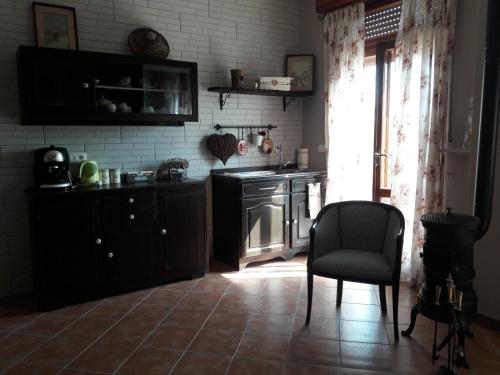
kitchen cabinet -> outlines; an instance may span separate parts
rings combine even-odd
[[[30,210],[35,293],[42,309],[50,309],[72,303],[130,291],[171,281],[204,276],[207,268],[206,215],[206,183],[185,178],[181,181],[160,181],[152,183],[127,184],[88,188],[79,188],[72,191],[44,191],[32,189],[27,190]]]
[[[162,193],[160,198],[162,215],[161,220],[161,239],[159,259],[160,270],[160,274],[162,278],[167,276],[172,273],[176,274],[195,269],[206,262],[205,253],[204,249],[205,245],[206,232],[204,223],[206,214],[206,195],[204,190],[196,189],[183,189]]]
[[[244,239],[243,250],[243,257],[250,257],[271,252],[283,251],[289,247],[289,204],[288,195],[277,195],[264,197],[242,199],[242,238]]]
[[[324,204],[326,173],[321,171],[279,170],[268,175],[252,176],[250,172],[256,168],[245,168],[241,169],[224,169],[212,171],[213,209],[213,225],[214,257],[236,269],[243,269],[248,263],[278,258],[289,259],[299,252],[307,251],[309,243],[309,230],[313,222],[309,216],[307,194],[307,183],[318,182],[322,183],[322,206]],[[237,175],[241,171],[247,171],[244,177]]]
[[[42,125],[46,124],[77,125],[181,125],[186,121],[198,121],[198,97],[197,64],[192,62],[137,57],[133,56],[51,48],[19,46],[17,56],[18,89],[21,112],[21,124],[26,125]],[[108,103],[109,107],[103,104]]]

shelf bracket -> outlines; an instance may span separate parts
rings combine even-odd
[[[295,96],[291,95],[292,96],[283,96],[283,111],[286,112],[286,110],[289,106],[295,99]]]
[[[220,109],[222,112],[224,105],[225,105],[227,100],[230,96],[232,94],[228,91],[226,92],[220,92],[219,95],[219,99]]]

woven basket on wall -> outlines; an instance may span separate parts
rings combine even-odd
[[[169,46],[167,40],[158,32],[149,28],[139,28],[132,31],[129,36],[128,39],[129,48],[134,55],[142,57],[154,57],[164,59],[166,59],[169,53]]]

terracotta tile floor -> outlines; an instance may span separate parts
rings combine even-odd
[[[429,320],[419,316],[412,338],[403,338],[394,346],[392,314],[380,314],[378,287],[344,282],[344,302],[338,310],[335,305],[336,281],[316,277],[311,325],[305,326],[306,301],[305,256],[299,256],[287,262],[277,261],[249,267],[243,272],[212,272],[202,279],[180,282],[69,307],[47,313],[32,312],[26,307],[0,306],[0,373],[16,374],[260,374],[304,375],[309,374],[365,375],[372,374],[434,374],[447,357],[443,351],[441,362],[432,367],[430,357],[434,328]],[[460,369],[460,374],[500,374],[500,333],[473,324],[474,339],[467,340],[466,347],[471,370]],[[411,307],[416,299],[415,291],[402,284],[400,294],[400,329],[406,328]],[[440,335],[444,334],[446,327],[440,326]]]

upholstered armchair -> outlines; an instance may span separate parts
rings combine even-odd
[[[382,313],[387,313],[385,286],[392,286],[394,335],[397,341],[399,337],[398,322],[398,302],[404,227],[404,218],[401,212],[396,207],[386,204],[368,201],[345,201],[327,205],[319,213],[316,221],[310,231],[310,246],[307,264],[308,303],[306,325],[310,321],[313,292],[313,275],[337,279],[337,306],[341,305],[343,285],[343,280],[356,282],[379,285],[380,300]]]

